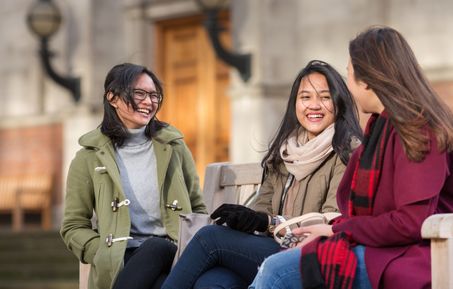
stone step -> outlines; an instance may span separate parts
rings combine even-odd
[[[7,263],[22,263],[26,262],[35,264],[58,263],[64,264],[77,262],[77,258],[73,254],[67,250],[35,250],[31,251],[2,251],[0,254],[0,264]]]
[[[4,288],[3,283],[8,281],[9,286],[18,286],[24,282],[28,283],[39,282],[43,283],[43,286],[51,286],[52,282],[63,282],[73,283],[77,281],[78,277],[78,261],[66,247],[57,231],[48,232],[38,231],[17,233],[11,232],[0,232],[0,289]]]
[[[4,232],[0,232],[0,251],[19,250],[24,250],[47,249],[45,248],[56,249],[65,248],[65,245],[58,233],[59,232],[51,231],[49,232],[26,232],[22,233]]]
[[[11,282],[2,280],[0,282],[0,289],[78,289],[78,282],[76,281],[34,281],[30,282],[22,281],[15,281]]]
[[[44,280],[61,279],[59,280],[71,279],[76,280],[78,277],[78,263],[74,262],[73,264],[65,264],[63,265],[58,263],[41,265],[30,264],[26,263],[22,264],[0,264],[0,280]]]

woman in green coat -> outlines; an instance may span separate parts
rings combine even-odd
[[[198,212],[205,213],[206,209],[200,192],[199,181],[191,154],[183,140],[182,134],[172,126],[158,120],[155,115],[161,106],[163,98],[163,89],[157,76],[145,67],[128,63],[113,66],[106,78],[104,86],[104,117],[100,127],[82,136],[78,143],[83,147],[76,155],[71,164],[68,175],[64,215],[61,234],[67,246],[81,262],[91,264],[89,288],[108,289],[159,288],[169,271],[176,251],[175,243],[178,235],[178,215],[182,213]]]

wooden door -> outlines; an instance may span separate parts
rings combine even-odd
[[[229,84],[229,68],[216,58],[202,23],[203,17],[191,17],[189,18],[159,22],[157,26],[157,55],[158,71],[164,86],[164,101],[158,118],[175,126],[184,134],[184,138],[194,157],[199,175],[202,181],[206,165],[212,162],[228,161],[229,157],[230,125],[230,101],[226,91]],[[222,34],[222,41],[230,45],[230,37],[227,29]],[[226,13],[222,18],[224,25],[228,26]]]

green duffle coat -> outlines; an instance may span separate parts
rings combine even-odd
[[[60,232],[67,246],[81,262],[91,264],[89,283],[89,289],[107,289],[112,287],[118,273],[123,266],[123,261],[127,240],[121,241],[122,238],[129,237],[131,223],[128,206],[124,205],[125,196],[121,183],[120,174],[115,159],[114,146],[109,138],[96,129],[86,134],[79,139],[79,144],[84,147],[78,151],[70,166],[68,175],[63,222]],[[199,185],[199,180],[191,153],[182,139],[182,134],[173,127],[169,126],[158,131],[152,140],[157,162],[158,182],[160,193],[160,206],[162,221],[170,238],[176,240],[178,236],[178,215],[193,212],[206,213],[206,208],[203,202]],[[109,245],[108,238],[115,240],[120,238]],[[95,213],[95,220],[92,226],[92,218]]]

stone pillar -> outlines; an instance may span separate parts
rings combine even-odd
[[[78,142],[78,139],[84,134],[96,128],[101,122],[102,118],[102,114],[93,114],[91,110],[86,106],[79,106],[72,111],[67,113],[62,117],[63,133],[63,157],[62,180],[62,198],[64,199],[66,192],[66,181],[70,164],[76,153],[81,147]],[[54,225],[58,227],[61,223],[63,211],[64,202],[55,205],[53,212]]]
[[[283,4],[281,0],[231,0],[232,30],[235,51],[252,53],[252,76],[248,83],[243,83],[234,70],[230,92],[232,99],[232,116],[231,161],[236,162],[260,161],[271,139],[275,134],[281,122],[286,106],[292,84],[299,71],[312,59],[324,60],[333,65],[342,75],[346,75],[346,68],[348,57],[347,46],[350,39],[369,24],[382,22],[386,16],[386,1],[372,2],[342,1],[340,6],[338,1],[285,0]],[[355,18],[347,17],[354,12]]]
[[[285,5],[278,5],[279,1],[267,1],[253,0],[247,1],[231,0],[233,45],[236,52],[252,53],[252,76],[246,84],[242,82],[236,71],[234,71],[230,90],[232,115],[231,150],[230,160],[235,163],[242,162],[256,162],[261,160],[282,119],[292,83],[299,67],[294,60],[297,53],[293,48],[287,49],[297,29],[292,22],[285,19],[295,17],[295,7],[298,1],[290,0],[285,1]]]

